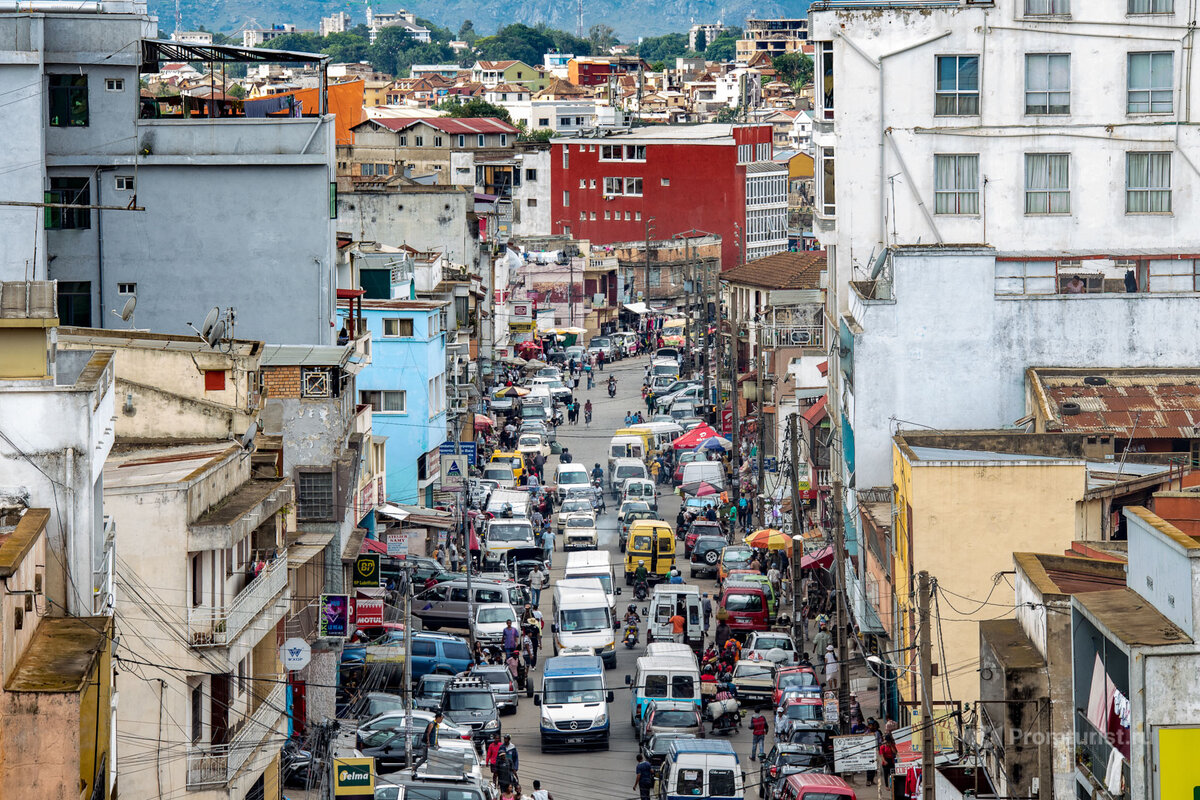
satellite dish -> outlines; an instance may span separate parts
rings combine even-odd
[[[135,294],[129,298],[124,305],[119,315],[122,321],[128,321],[132,318],[137,302],[137,298]]]
[[[205,340],[210,347],[215,348],[218,343],[225,337],[226,325],[225,320],[217,320],[214,324],[207,329],[207,333],[204,336]]]
[[[254,447],[254,439],[259,430],[259,424],[257,420],[252,422],[250,426],[244,434],[240,437],[239,442],[240,446],[245,450],[249,451],[253,451]]]
[[[212,344],[210,336],[219,319],[219,307],[214,307],[207,315],[201,327],[200,332],[201,337]]]

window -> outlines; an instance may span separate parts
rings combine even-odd
[[[1069,167],[1069,154],[1052,154],[1030,153],[1025,155],[1025,214],[1070,214]]]
[[[1025,0],[1025,14],[1031,16],[1056,15],[1066,15],[1070,13],[1070,4],[1069,0]]]
[[[1171,154],[1166,152],[1127,153],[1126,182],[1126,213],[1170,213],[1172,209],[1171,202]]]
[[[501,133],[499,139],[500,137],[500,147],[507,147],[507,134]]]
[[[579,126],[583,126],[585,123],[585,117],[575,117],[575,125]]]
[[[592,211],[594,212],[589,212],[589,220],[591,221],[595,221],[596,219],[596,212]]]
[[[135,191],[135,181],[133,176],[121,176],[119,175],[114,177],[114,187],[116,191]]]
[[[599,161],[616,161],[622,159],[623,149],[621,145],[600,145]]]
[[[373,412],[406,413],[406,391],[390,391],[364,390],[359,392],[361,404],[370,406]]]
[[[1173,4],[1174,0],[1129,0],[1128,9],[1128,14],[1169,14],[1174,12]]]
[[[613,177],[606,177],[604,180],[604,195],[618,195],[622,193],[622,189],[623,183],[621,178]]]
[[[45,202],[67,204],[75,206],[90,206],[90,189],[89,178],[83,178],[50,178],[50,191],[45,193]],[[44,228],[49,229],[90,229],[91,210],[87,208],[56,208],[46,207],[44,215]]]
[[[565,190],[564,189],[563,193],[563,207],[569,207],[570,203],[570,196],[569,191]]]
[[[53,127],[83,127],[88,125],[88,87],[86,75],[78,75],[50,74],[49,79],[48,106],[49,115],[48,124]]]
[[[528,198],[526,202],[527,207],[532,208],[537,207],[538,203],[536,198]]]
[[[124,79],[118,78],[105,78],[105,89],[109,92],[120,92],[124,91]]]
[[[414,657],[432,657],[436,656],[436,644],[432,641],[419,639],[414,637],[411,647],[411,652]]]
[[[333,473],[329,471],[300,471],[297,475],[297,518],[301,520],[330,520],[334,518],[334,486]]]
[[[563,146],[562,151],[562,169],[569,169],[569,146]]]
[[[383,335],[386,337],[410,337],[414,336],[414,326],[412,318],[384,318],[383,323]]]
[[[527,168],[525,171],[525,178],[527,182],[533,181],[537,181],[537,170],[533,168]]]
[[[583,178],[580,178],[579,183],[579,189],[586,189],[587,187],[587,180]]]
[[[589,185],[591,189],[595,189],[596,187],[596,181],[594,178],[589,180]]]
[[[834,118],[834,62],[833,43],[829,41],[820,42],[817,58],[816,74],[822,76],[817,83],[823,87],[817,98],[823,119],[830,120]]]
[[[434,140],[434,147],[443,147],[443,137],[439,135],[435,135]]]
[[[1156,53],[1129,53],[1128,58],[1128,95],[1127,112],[1132,113],[1170,113],[1173,109],[1173,53],[1166,52]]]
[[[635,221],[641,221],[642,217],[641,212],[636,210],[635,215]]]
[[[681,675],[672,676],[672,698],[682,700],[693,699],[695,696],[695,688],[693,676]]]
[[[817,208],[820,213],[826,216],[833,216],[836,212],[836,192],[834,152],[833,148],[821,147],[819,151],[819,179],[817,183]]]
[[[192,743],[199,743],[202,737],[203,721],[203,684],[198,684],[191,689],[190,703],[191,709],[191,739]]]
[[[631,215],[630,211],[626,210],[625,212],[624,210],[624,220],[626,221],[630,221],[631,219]]]
[[[938,56],[936,60],[937,70],[937,85],[935,99],[935,114],[948,116],[961,115],[979,115],[979,79],[978,72],[979,60],[978,56]]]
[[[677,774],[675,793],[685,796],[699,796],[703,794],[704,784],[704,771],[700,769],[680,769]]]
[[[581,145],[578,145],[578,152],[582,153],[587,151],[587,147],[583,144],[579,144]]]
[[[247,658],[243,658],[238,662],[237,671],[237,689],[239,694],[245,694],[248,685],[247,674]]]
[[[664,675],[647,675],[645,681],[644,692],[644,696],[648,698],[666,698],[668,695],[668,688],[667,677]]]
[[[419,147],[424,147],[424,139],[423,135],[415,135],[414,140],[414,146]]]
[[[428,380],[429,404],[429,415],[431,418],[445,410],[447,405],[446,386],[446,374],[442,374]]]
[[[638,196],[642,195],[643,182],[643,178],[624,178],[624,194]]]
[[[670,187],[670,178],[660,178],[660,186],[665,187]]]
[[[738,145],[738,163],[749,163],[752,159],[752,154],[753,150],[752,145],[747,144],[743,145]]]
[[[57,287],[57,298],[58,316],[62,325],[84,327],[92,326],[91,311],[91,303],[92,295],[90,282],[82,281],[58,281]]]
[[[607,222],[611,220],[611,213],[609,210],[605,210],[604,214],[604,218]]]
[[[1070,54],[1026,54],[1026,75],[1025,114],[1070,114]]]
[[[538,118],[538,126],[543,128],[549,126],[549,118]]]
[[[477,146],[481,148],[485,146],[486,139],[484,134],[477,134]]]
[[[1149,291],[1155,293],[1189,293],[1199,291],[1197,269],[1200,261],[1193,259],[1151,259],[1148,263],[1148,277]]]
[[[301,398],[328,398],[333,396],[333,390],[331,370],[325,367],[318,368],[301,368]]]
[[[122,282],[118,284],[118,295],[136,295],[137,287],[136,283]]]
[[[579,211],[579,217],[580,221],[587,221],[588,217],[587,216],[587,212],[583,211]]]
[[[461,148],[465,148],[465,135],[461,134],[457,136],[457,147]]]
[[[625,148],[625,160],[640,160],[644,161],[646,157],[646,147],[643,145],[627,145]]]
[[[407,135],[399,135],[399,145],[402,147],[406,147],[408,144],[408,139]]]
[[[962,154],[960,155],[935,155],[935,214],[978,214],[979,207],[978,154]]]
[[[223,391],[226,387],[226,372],[223,370],[204,370],[204,377],[205,391]]]

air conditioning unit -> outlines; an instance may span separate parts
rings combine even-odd
[[[805,346],[809,344],[811,340],[811,332],[804,329],[798,329],[790,332],[789,340],[791,345],[798,346]]]

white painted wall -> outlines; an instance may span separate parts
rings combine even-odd
[[[514,221],[512,233],[513,237],[538,236],[547,236],[552,233],[551,206],[551,154],[549,148],[537,150],[527,149],[517,156],[521,163],[522,175],[521,185],[515,188],[513,193]],[[529,169],[535,170],[535,178],[531,180],[528,174]],[[519,205],[519,213],[514,209]]]

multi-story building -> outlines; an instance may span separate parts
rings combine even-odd
[[[448,381],[454,378],[447,371],[446,303],[424,300],[362,298],[363,319],[372,342],[372,364],[357,377],[358,402],[369,409],[374,434],[386,442],[387,498],[389,502],[430,507],[434,505],[434,492],[440,473],[439,447],[448,437]]]
[[[552,146],[546,143],[526,142],[518,145],[518,158],[522,172],[521,183],[512,189],[512,222],[511,235],[515,237],[546,236],[551,233],[551,186],[552,172],[551,168]]]
[[[375,13],[369,4],[366,10],[366,22],[369,33],[369,42],[374,43],[379,33],[383,28],[392,27],[402,28],[410,38],[419,43],[429,43],[431,39],[431,31],[419,23],[415,14],[402,9],[396,12]]]
[[[349,14],[343,11],[338,11],[326,17],[322,17],[319,22],[318,29],[318,36],[325,37],[333,33],[343,33],[349,30],[351,26],[351,19]]]
[[[700,42],[700,35],[703,34],[703,41],[705,44],[710,43],[715,39],[727,31],[732,27],[720,22],[714,23],[698,23],[691,26],[688,31],[688,49],[692,51],[696,51]]]
[[[269,28],[261,29],[246,29],[242,31],[243,47],[252,48],[260,48],[274,39],[283,36],[293,34],[313,34],[312,30],[299,30],[296,25],[288,23],[272,24]]]
[[[382,117],[365,121],[352,128],[355,147],[385,149],[395,161],[403,162],[417,174],[435,174],[439,185],[473,186],[489,194],[507,194],[519,179],[514,174],[512,160],[519,130],[510,124],[496,118],[396,118]],[[486,167],[486,175],[479,172]]]
[[[309,118],[232,116],[229,104],[187,101],[189,109],[139,96],[139,75],[158,72],[161,63],[198,61],[222,64],[259,61],[262,53],[235,47],[161,42],[143,3],[106,0],[94,10],[52,4],[35,13],[0,12],[0,88],[10,104],[0,116],[0,195],[10,202],[62,204],[40,210],[10,205],[0,208],[0,279],[57,279],[59,315],[64,324],[100,327],[131,327],[113,313],[137,297],[137,326],[163,332],[188,333],[215,306],[237,312],[236,335],[285,342],[329,343],[333,318],[335,237],[330,210],[330,186],[334,149],[334,116],[324,113],[322,92]],[[205,198],[183,214],[180,197]],[[293,55],[288,58],[318,64],[324,57]],[[52,53],[80,53],[74,64]],[[258,302],[269,294],[276,302]],[[279,225],[282,216],[295,224]]]
[[[747,20],[743,32],[743,38],[736,42],[736,60],[741,63],[748,63],[758,52],[772,56],[784,53],[802,51],[808,37],[809,21],[806,17],[797,19],[777,19]]]
[[[816,234],[829,253],[831,295],[842,343],[829,360],[844,448],[835,465],[847,487],[888,487],[893,482],[891,437],[896,421],[941,429],[1006,427],[1026,414],[1024,377],[1028,366],[1113,367],[1199,363],[1200,342],[1175,334],[1200,325],[1196,278],[1195,175],[1189,166],[1200,132],[1185,116],[1197,89],[1193,66],[1182,49],[1188,23],[1172,4],[1014,0],[952,4],[913,1],[869,6],[849,1],[814,3],[810,16],[818,88],[812,129],[816,156]],[[846,520],[857,520],[853,492],[847,492]],[[857,553],[863,544],[852,533],[848,548]],[[851,596],[863,597],[850,570]]]
[[[649,65],[640,57],[632,55],[611,55],[609,56],[575,56],[568,63],[567,79],[570,83],[581,86],[598,86],[608,84],[611,78],[627,75],[636,75],[649,71]]]
[[[489,87],[501,84],[506,84],[523,86],[534,92],[543,90],[550,79],[544,70],[530,65],[518,60],[504,60],[498,61],[480,60],[471,68],[471,81]]]
[[[554,139],[552,194],[553,231],[589,240],[594,244],[666,239],[693,229],[721,236],[723,246],[722,263],[725,267],[781,251],[787,248],[787,169],[772,162],[772,132],[769,125],[735,125],[711,123],[693,126],[651,126],[601,137]]]

